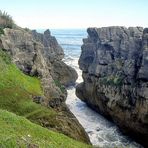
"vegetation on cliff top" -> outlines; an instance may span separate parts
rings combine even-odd
[[[6,14],[8,13],[4,11],[3,13],[0,9],[0,28],[12,28],[16,25],[15,24],[12,18],[9,14]]]
[[[56,120],[58,113],[51,108],[47,108],[39,104],[37,104],[31,99],[35,96],[43,96],[41,85],[39,79],[35,77],[31,77],[24,74],[11,62],[11,58],[0,48],[0,110],[0,124],[0,147],[14,147],[21,142],[21,146],[27,144],[20,137],[22,133],[23,137],[26,136],[24,132],[31,131],[29,134],[33,137],[31,140],[34,144],[43,145],[40,147],[46,147],[49,143],[48,147],[61,147],[59,146],[65,147],[73,143],[78,147],[87,147],[86,145],[77,142],[63,135],[58,133],[48,132],[49,131],[27,121],[27,119],[31,121],[44,127],[52,128],[57,131],[55,127],[60,127],[60,123]],[[26,119],[18,117],[2,110],[6,110],[14,113],[17,115],[25,117]],[[42,142],[45,140],[45,143]],[[41,135],[39,134],[41,131]]]

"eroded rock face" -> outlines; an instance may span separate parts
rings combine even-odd
[[[84,82],[78,85],[76,91],[77,96],[97,111],[110,118],[120,126],[123,131],[135,137],[138,141],[142,143],[146,146],[148,145],[148,29],[144,29],[140,27],[132,27],[128,28],[122,27],[105,27],[101,28],[90,28],[87,30],[88,34],[88,38],[83,40],[82,51],[79,62],[80,69],[84,72],[82,74]]]
[[[43,103],[47,105],[53,104],[56,106],[60,105],[60,103],[64,102],[66,98],[66,92],[63,88],[64,93],[57,87],[55,81],[59,81],[62,84],[66,86],[72,84],[74,84],[77,78],[77,74],[75,70],[67,65],[63,62],[62,61],[64,54],[63,50],[57,42],[56,38],[52,36],[51,35],[49,30],[45,30],[44,34],[38,33],[35,30],[31,32],[32,31],[26,31],[22,29],[5,29],[5,35],[1,38],[2,46],[5,50],[11,54],[13,62],[25,73],[33,76],[37,76],[41,78],[41,80],[45,96],[46,96]]]
[[[68,86],[73,85],[74,85],[76,80],[78,77],[78,75],[76,71],[71,67],[70,67],[67,65],[62,61],[55,61],[52,65],[52,73],[51,73],[53,78],[59,80],[61,83],[62,84],[68,87]]]
[[[15,63],[19,69],[23,71],[24,73],[32,76],[36,76],[40,78],[44,94],[44,96],[33,96],[32,98],[36,103],[40,103],[45,106],[54,108],[58,115],[55,118],[51,127],[50,126],[51,123],[47,123],[46,121],[41,121],[43,126],[45,123],[45,127],[56,130],[65,134],[75,139],[88,143],[90,143],[89,139],[83,128],[77,120],[69,110],[65,104],[67,94],[66,89],[61,85],[69,85],[75,83],[77,76],[76,71],[72,68],[65,64],[62,60],[64,56],[63,50],[57,42],[57,40],[51,35],[49,30],[47,30],[42,34],[35,31],[25,30],[20,28],[14,29],[9,29],[4,29],[4,34],[0,38],[0,48],[2,48],[11,55],[13,63]]]
[[[63,50],[59,44],[58,43],[55,37],[51,36],[50,31],[48,30],[45,31],[44,34],[38,33],[34,30],[33,32],[32,30],[32,34],[34,38],[34,39],[40,42],[44,45],[44,56],[46,59],[48,66],[49,68],[50,66],[50,74],[51,74],[53,79],[56,80],[60,81],[61,84],[66,86],[73,85],[78,77],[78,76],[75,70],[71,67],[70,67],[63,62],[62,59],[64,58],[64,54]]]
[[[65,93],[62,93],[59,88],[55,85],[54,81],[50,73],[52,66],[50,56],[50,51],[52,55],[53,48],[47,47],[46,47],[39,41],[33,36],[31,32],[27,32],[24,30],[19,30],[21,29],[16,30],[10,29],[5,29],[5,34],[2,38],[2,44],[4,49],[11,54],[12,59],[15,64],[25,73],[33,76],[37,76],[41,78],[41,81],[44,92],[45,98],[42,103],[46,105],[47,106],[51,104],[49,103],[57,98],[59,98],[59,100],[55,102],[55,106],[57,106],[64,102],[66,97]],[[60,56],[63,55],[64,57],[64,54],[61,49],[59,45],[58,45],[56,50],[58,50],[58,46],[61,54]],[[56,55],[56,52],[54,52],[54,55]],[[50,39],[47,41],[50,42]],[[60,60],[60,58],[56,57]]]

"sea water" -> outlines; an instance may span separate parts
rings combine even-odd
[[[76,97],[75,92],[75,88],[74,86],[67,89],[68,93],[67,99],[66,102],[67,105],[71,111],[76,117],[85,130],[88,134],[93,145],[97,147],[108,148],[113,148],[117,147],[124,148],[143,148],[139,144],[135,142],[128,137],[124,136],[120,131],[118,127],[113,123],[109,121],[98,113],[97,113],[91,109],[83,102],[78,98]],[[64,49],[65,57],[63,60],[65,63],[72,67],[77,71],[78,75],[77,83],[83,82],[82,77],[82,73],[78,65],[78,60],[80,56],[81,52],[82,39],[87,37],[87,33],[85,29],[51,29],[51,34],[56,37],[59,43],[62,47]]]

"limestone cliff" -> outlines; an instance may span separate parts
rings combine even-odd
[[[75,70],[65,64],[62,60],[64,56],[63,50],[57,42],[57,40],[51,35],[49,30],[47,30],[42,34],[35,31],[27,30],[18,27],[14,29],[4,28],[4,35],[0,35],[0,48],[11,56],[13,63],[17,65],[18,68],[28,75],[33,76],[40,78],[44,96],[35,96],[31,94],[34,102],[39,103],[47,107],[52,107],[58,114],[49,124],[49,120],[43,119],[40,120],[40,124],[46,127],[63,133],[68,136],[81,141],[89,143],[89,139],[83,128],[77,120],[69,110],[65,104],[65,100],[67,95],[65,87],[63,85],[67,86],[74,83],[77,78],[77,74]]]
[[[45,98],[39,101],[41,101],[48,106],[48,104],[59,105],[63,102],[65,101],[66,95],[62,91],[66,92],[63,87],[61,92],[61,90],[56,85],[55,81],[59,81],[61,83],[65,85],[70,85],[68,84],[74,83],[77,78],[77,75],[75,71],[70,67],[65,64],[62,60],[64,56],[64,54],[63,50],[59,45],[54,37],[50,35],[50,31],[48,30],[45,31],[44,34],[38,33],[35,31],[28,31],[28,32],[22,29],[5,29],[5,35],[1,37],[1,47],[11,54],[13,62],[25,73],[30,75],[39,77],[41,78],[43,90],[44,90]],[[62,71],[64,71],[65,75],[63,75]],[[74,71],[71,74],[70,71]],[[63,66],[58,66],[61,64]],[[73,77],[73,79],[69,78]],[[54,101],[54,103],[51,102]]]
[[[50,61],[47,63],[52,63],[48,66],[51,67],[51,74],[53,79],[55,80],[59,80],[61,84],[65,85],[66,86],[73,85],[75,82],[78,76],[75,70],[64,63],[62,60],[64,58],[64,54],[63,50],[59,45],[54,37],[50,35],[50,31],[48,30],[45,31],[44,34],[38,33],[34,30],[32,32],[34,39],[40,42],[44,45],[44,56],[46,57],[46,61]],[[50,47],[50,51],[49,49]]]
[[[97,111],[110,118],[120,126],[123,131],[131,135],[144,145],[148,147],[148,29],[144,29],[140,27],[131,27],[127,28],[123,27],[105,27],[101,28],[90,28],[87,30],[88,34],[88,38],[83,40],[82,51],[79,62],[80,69],[84,72],[82,74],[84,82],[77,86],[76,93],[79,98],[84,101],[90,106]]]

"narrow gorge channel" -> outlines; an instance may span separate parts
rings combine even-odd
[[[106,119],[88,107],[86,104],[76,97],[75,92],[75,87],[71,87],[67,89],[68,93],[68,96],[66,102],[67,105],[73,114],[74,114],[81,124],[85,129],[88,134],[93,145],[97,147],[112,148],[118,147],[127,148],[142,148],[142,146],[141,146],[129,138],[123,135],[119,130],[117,126]],[[79,77],[78,78],[77,83],[78,83],[82,82],[81,71],[79,68],[78,64],[78,60],[81,52],[82,39],[87,37],[87,34],[85,30],[51,30],[52,34],[56,37],[60,45],[63,47],[65,54],[64,62],[75,69],[77,72]]]

